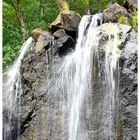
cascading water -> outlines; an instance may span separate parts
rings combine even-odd
[[[117,25],[115,25],[114,32],[113,41],[111,38],[111,34],[109,34],[109,40],[107,46],[105,50],[105,76],[107,83],[106,95],[107,94],[109,95],[108,99],[109,105],[109,111],[108,115],[109,125],[108,132],[106,131],[108,135],[108,139],[110,140],[115,139],[116,128],[115,127],[115,122],[114,122],[117,118],[117,112],[116,114],[118,107],[117,109],[118,103],[118,92],[119,82],[118,84],[119,78],[119,62],[118,62],[120,55],[120,51],[118,47],[118,33],[119,29],[118,29]]]
[[[20,117],[21,113],[20,106],[20,97],[22,93],[21,75],[20,74],[21,61],[33,45],[33,39],[31,36],[23,45],[21,48],[20,53],[17,59],[14,63],[12,67],[5,73],[3,75],[4,79],[3,88],[3,139],[6,140],[13,140],[18,139],[20,124]]]
[[[51,88],[52,90],[52,81],[54,81],[55,80],[51,77],[53,79],[46,80],[51,82],[48,83],[48,90],[49,88],[48,95],[56,92],[55,96],[59,95],[59,99],[60,98],[65,101],[63,101],[63,105],[58,109],[57,107],[57,114],[63,107],[63,114],[67,115],[67,125],[65,124],[67,126],[64,126],[64,130],[68,131],[67,133],[68,137],[62,136],[61,135],[61,139],[76,140],[80,140],[78,139],[84,140],[88,139],[88,133],[85,127],[81,125],[84,121],[81,116],[83,106],[82,104],[84,100],[84,98],[87,98],[91,93],[91,82],[92,68],[92,64],[93,52],[97,52],[98,39],[96,36],[95,27],[97,27],[102,21],[101,14],[97,14],[93,16],[84,16],[79,26],[79,36],[77,42],[76,48],[74,52],[66,56],[63,61],[62,65],[58,72],[60,74],[59,75],[56,80],[55,86],[52,92]],[[53,119],[56,112],[52,113],[53,109],[48,108],[48,114],[53,114]],[[49,100],[52,100],[51,96]],[[50,127],[51,124],[47,126]]]
[[[102,23],[102,14],[97,14],[93,16],[84,16],[81,21],[79,27],[79,34],[75,50],[68,55],[64,57],[63,62],[60,68],[54,69],[54,75],[57,75],[57,79],[55,76],[51,75],[49,80],[47,80],[48,84],[48,104],[49,102],[48,109],[48,139],[55,138],[53,139],[80,140],[90,140],[89,133],[89,127],[85,118],[87,117],[85,113],[90,107],[89,102],[92,102],[92,94],[93,94],[91,82],[94,78],[92,80],[93,69],[92,69],[95,62],[95,58],[100,64],[99,52],[100,54],[100,49],[104,50],[105,55],[104,60],[104,66],[102,67],[98,66],[99,71],[104,71],[103,77],[106,82],[104,91],[105,97],[102,102],[102,109],[104,110],[106,117],[102,120],[101,129],[103,130],[103,134],[98,134],[102,137],[101,139],[109,140],[116,139],[116,131],[115,122],[117,118],[116,110],[117,111],[118,96],[119,65],[118,61],[120,55],[120,51],[118,47],[118,29],[117,25],[113,26],[113,33],[109,31],[106,33],[108,37],[107,43],[105,42],[101,45],[100,43],[101,35],[103,31],[96,27]],[[52,131],[58,136],[54,137],[51,135]],[[52,98],[56,97],[56,99],[53,104]],[[58,127],[54,126],[54,122],[56,125],[59,123]],[[49,118],[53,118],[52,123]],[[59,117],[63,115],[63,119]],[[59,100],[57,105],[56,100]],[[113,25],[111,23],[109,26]],[[57,135],[56,133],[60,133]]]
[[[93,51],[97,45],[96,43],[98,42],[96,37],[95,28],[96,27],[98,26],[98,22],[101,22],[101,18],[98,14],[93,16],[84,16],[79,26],[79,36],[77,42],[76,49],[74,53],[66,59],[66,66],[68,63],[68,67],[66,67],[67,71],[71,68],[72,64],[73,66],[73,71],[72,75],[67,77],[67,82],[71,79],[70,85],[69,85],[67,93],[68,95],[68,110],[70,110],[68,123],[69,133],[69,140],[74,140],[79,139],[83,140],[88,139],[88,133],[84,127],[83,129],[81,124],[84,120],[80,119],[80,112],[84,98],[90,95],[91,93],[91,83],[92,65]]]

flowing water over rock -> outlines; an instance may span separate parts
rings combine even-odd
[[[33,39],[31,36],[23,45],[21,48],[20,53],[17,59],[14,63],[12,67],[5,73],[4,72],[3,94],[3,115],[4,113],[3,120],[4,118],[3,125],[3,139],[6,140],[10,140],[17,139],[18,136],[20,132],[19,133],[20,125],[20,114],[21,116],[20,103],[21,102],[20,100],[22,92],[21,76],[20,71],[21,66],[21,62],[24,57],[33,45]]]
[[[44,139],[51,140],[111,140],[136,139],[136,92],[137,86],[136,77],[137,61],[136,32],[132,31],[130,26],[122,25],[111,23],[102,24],[102,14],[98,14],[93,16],[84,16],[80,22],[77,42],[74,50],[74,40],[69,36],[62,37],[50,41],[49,46],[43,46],[39,52],[36,52],[32,49],[26,59],[23,60],[21,66],[21,61],[25,52],[24,48],[10,71],[7,72],[4,77],[9,79],[4,84],[4,116],[4,134],[5,140],[15,140],[19,132],[23,139],[44,140]],[[26,48],[32,42],[30,38],[24,46]],[[20,126],[22,132],[18,131]],[[15,71],[13,75],[11,73],[11,71]],[[6,84],[9,80],[11,84]],[[21,88],[21,79],[22,83],[23,88]],[[11,76],[13,76],[11,82],[10,79]],[[20,66],[21,68],[21,76],[20,73]]]
[[[108,123],[108,129],[106,129],[105,127],[104,132],[107,136],[106,139],[113,140],[111,139],[115,139],[117,132],[116,120],[118,116],[118,105],[119,101],[118,100],[119,82],[119,58],[121,53],[119,47],[119,40],[120,42],[119,35],[119,27],[116,25],[115,24],[113,31],[114,32],[109,31],[108,36],[108,42],[105,49],[105,73],[106,89],[105,94],[107,95],[104,103],[104,107],[107,103],[109,109],[106,122]],[[110,28],[111,30],[111,26],[110,24]],[[103,127],[104,129],[104,126]]]
[[[91,108],[89,102],[92,102],[92,98],[91,94],[93,93],[91,83],[93,71],[93,59],[99,60],[99,54],[98,50],[100,46],[99,45],[100,40],[102,36],[100,30],[95,28],[102,23],[102,14],[98,14],[93,16],[84,16],[80,22],[79,29],[78,38],[75,51],[64,58],[62,65],[59,69],[59,73],[58,78],[54,80],[53,78],[46,81],[50,81],[48,85],[48,94],[55,94],[59,99],[61,105],[57,108],[57,112],[54,108],[52,109],[48,108],[48,117],[49,118],[53,116],[49,116],[51,114],[60,113],[59,116],[63,116],[62,120],[58,119],[58,114],[56,116],[57,120],[62,123],[58,125],[63,125],[60,131],[62,135],[57,139],[80,140],[89,140],[88,127],[87,123],[86,114],[89,113],[87,109]],[[107,115],[106,120],[102,120],[108,122],[101,126],[104,131],[104,138],[112,140],[114,137],[114,130],[115,132],[114,122],[116,115],[116,107],[118,86],[118,82],[119,78],[115,78],[114,73],[118,72],[118,61],[120,53],[118,46],[118,30],[117,24],[111,33],[107,33],[108,40],[107,41],[106,46],[104,46],[105,56],[104,61],[105,65],[104,70],[105,75],[104,75],[106,82],[105,94],[107,94],[105,101],[103,102],[103,106],[108,105],[109,110],[106,111]],[[53,85],[52,81],[56,81],[57,82]],[[51,125],[47,127],[51,130]],[[108,127],[104,127],[104,125],[108,125]],[[52,100],[52,97],[47,99]],[[54,88],[52,92],[51,88]],[[119,77],[119,73],[118,74]]]

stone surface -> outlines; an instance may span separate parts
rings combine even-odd
[[[22,68],[21,69],[23,85],[22,106],[23,113],[21,126],[22,130],[22,138],[26,140],[28,139],[39,140],[49,139],[60,140],[64,139],[67,140],[67,134],[65,131],[63,126],[65,118],[63,112],[60,114],[58,114],[57,110],[62,109],[62,101],[59,95],[53,93],[53,83],[50,83],[50,79],[54,74],[54,78],[53,82],[58,78],[59,74],[58,70],[62,64],[64,56],[75,48],[75,41],[69,36],[65,36],[53,41],[55,42],[48,48],[41,49],[40,53],[35,53],[35,50],[32,50],[29,54],[27,58],[23,60]],[[137,140],[137,44],[136,42],[137,34],[130,26],[124,25],[119,25],[121,39],[122,37],[121,47],[120,68],[119,66],[120,72],[119,105],[119,109],[117,125],[117,140]],[[108,98],[104,92],[105,87],[106,83],[104,75],[104,69],[105,65],[104,58],[104,50],[100,48],[106,43],[108,39],[107,34],[102,34],[101,43],[99,46],[99,62],[95,59],[93,64],[94,70],[92,80],[92,87],[93,93],[83,104],[90,106],[87,110],[83,112],[87,120],[85,125],[88,128],[89,140],[101,140],[105,139],[107,135],[102,127],[103,124],[107,128],[109,123],[106,118],[108,113],[109,104],[107,104]],[[107,27],[115,26],[108,23],[99,27],[101,31],[109,29]],[[52,93],[48,93],[47,88],[49,84]],[[50,115],[48,112],[48,110],[53,112]],[[64,134],[66,135],[64,138]],[[48,126],[51,125],[51,127]]]
[[[65,36],[67,36],[67,35],[64,29],[60,29],[53,33],[53,35],[57,38],[61,38]]]
[[[25,140],[30,139],[37,140],[41,140],[46,139],[50,137],[56,139],[57,139],[59,135],[61,136],[61,134],[59,130],[53,122],[54,122],[54,116],[52,113],[53,116],[48,118],[48,109],[49,107],[49,111],[52,107],[54,111],[58,109],[57,105],[59,101],[57,96],[54,96],[53,94],[49,96],[47,91],[47,85],[49,81],[49,77],[54,74],[55,68],[57,72],[59,65],[60,67],[64,56],[75,47],[75,41],[69,36],[65,36],[63,37],[53,41],[55,42],[48,48],[43,47],[37,54],[35,49],[34,49],[30,52],[27,58],[23,60],[21,69],[22,75],[23,88],[24,92],[22,96],[22,100],[21,104],[23,112],[22,118],[21,131],[22,139]],[[49,122],[53,124],[53,129],[56,129],[55,133],[50,131],[52,131],[53,130],[48,130],[48,120],[49,118]],[[49,101],[48,101],[48,98],[54,99]],[[58,74],[57,73],[54,82],[56,78]]]
[[[54,37],[48,32],[44,32],[40,34],[37,40],[37,42],[35,48],[36,52],[38,52],[42,50],[42,48],[46,47],[50,47],[48,46],[54,41]]]
[[[81,19],[81,18],[76,12],[72,11],[63,11],[65,12],[61,12],[53,23],[51,23],[50,30],[53,32],[59,29],[63,29],[69,31],[77,31],[78,26]]]
[[[33,30],[31,34],[34,39],[38,40],[39,35],[42,34],[46,33],[46,31],[40,28],[37,28]]]
[[[108,5],[108,8],[103,11],[104,22],[118,22],[118,18],[122,15],[124,16],[128,16],[128,14],[127,10],[123,7],[116,3]]]
[[[116,119],[114,123],[116,124],[116,130],[117,134],[113,133],[117,136],[116,139],[120,140],[129,139],[127,140],[133,139],[137,140],[137,124],[136,126],[137,120],[137,84],[136,80],[137,76],[137,44],[136,42],[137,34],[130,26],[124,25],[120,25],[118,24],[120,31],[118,35],[121,40],[121,48],[120,46],[121,51],[119,72],[120,72],[119,93],[119,101],[118,120]],[[105,70],[105,56],[104,49],[101,49],[105,47],[108,40],[108,34],[112,35],[115,28],[115,24],[105,23],[97,28],[101,30],[100,35],[102,36],[100,40],[98,51],[99,51],[99,61],[94,58],[93,67],[92,89],[93,91],[92,98],[88,99],[89,103],[93,107],[89,108],[89,112],[87,115],[90,119],[87,122],[89,128],[90,140],[98,140],[103,139],[107,140],[108,135],[107,134],[106,130],[108,130],[109,124],[108,114],[109,110],[108,94],[104,91],[106,91],[106,78],[104,77],[105,73],[104,68]],[[116,70],[115,73],[117,72]]]
[[[59,53],[58,51],[58,53],[61,55],[66,55],[67,53],[68,52],[69,52],[75,48],[75,43],[74,39],[69,36],[65,36],[61,38],[60,37],[57,41],[57,44],[56,44],[58,48]]]
[[[139,0],[124,0],[124,5],[126,8],[126,10],[127,8],[129,12],[133,12],[137,11],[138,7],[138,2],[137,1]]]
[[[122,56],[120,60],[121,65],[120,70],[121,71],[120,74],[121,79],[120,80],[120,100],[121,112],[121,116],[123,128],[123,138],[125,139],[132,140],[130,139],[137,140],[137,52],[138,48],[136,40],[137,36],[137,33],[133,30],[128,34],[129,38],[126,42],[125,45],[125,46],[122,50]]]

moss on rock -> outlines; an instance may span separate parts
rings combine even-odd
[[[123,24],[130,25],[129,22],[128,18],[124,16],[120,16],[118,22],[118,23]]]
[[[136,30],[134,31],[138,31],[138,17],[139,16],[135,15],[131,17],[131,21],[130,22],[131,26]]]
[[[129,21],[128,17],[122,16],[119,17],[118,22],[120,24],[124,24],[132,26],[132,27],[137,33],[138,29],[138,17],[136,13],[135,15],[133,15],[130,19]]]

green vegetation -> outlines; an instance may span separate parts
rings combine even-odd
[[[118,22],[118,23],[123,24],[130,25],[127,17],[123,16],[120,16]]]
[[[123,24],[129,25],[133,27],[137,33],[138,29],[138,18],[137,14],[135,15],[133,15],[129,20],[128,18],[124,16],[120,16],[118,22],[118,23]]]
[[[115,2],[116,2],[121,5],[123,4],[124,0],[68,0],[68,2],[70,9],[75,11],[81,15],[87,14],[88,10],[90,10],[90,14],[94,14],[102,11],[106,8],[108,4]]]
[[[48,30],[48,28],[50,24],[56,17],[59,13],[59,8],[58,4],[56,0],[45,0],[48,2],[46,2],[42,0],[36,0],[32,1],[28,0],[4,0],[3,3],[3,67],[6,68],[11,64],[17,55],[20,49],[20,48],[24,41],[25,40],[30,36],[32,30],[36,28],[40,27],[43,29]],[[24,26],[26,35],[24,40],[24,36],[22,32],[22,25],[19,19],[19,13],[21,17],[22,16],[25,27]],[[22,11],[19,9],[17,8],[19,7],[17,3],[18,1],[21,2],[22,6]]]
[[[94,14],[98,12],[103,11],[109,3],[116,1],[114,0],[31,0],[4,0],[3,3],[3,67],[6,68],[11,64],[17,55],[21,46],[26,39],[30,36],[32,30],[39,27],[43,29],[48,30],[48,28],[51,22],[55,20],[60,11],[65,10],[69,10],[67,9],[73,10],[80,14],[81,16],[88,13]],[[122,4],[124,0],[115,0],[120,4]],[[133,18],[132,23],[136,25],[136,18]]]
[[[131,26],[136,30],[134,31],[138,31],[138,17],[139,16],[135,15],[131,17],[131,21],[130,22]]]

